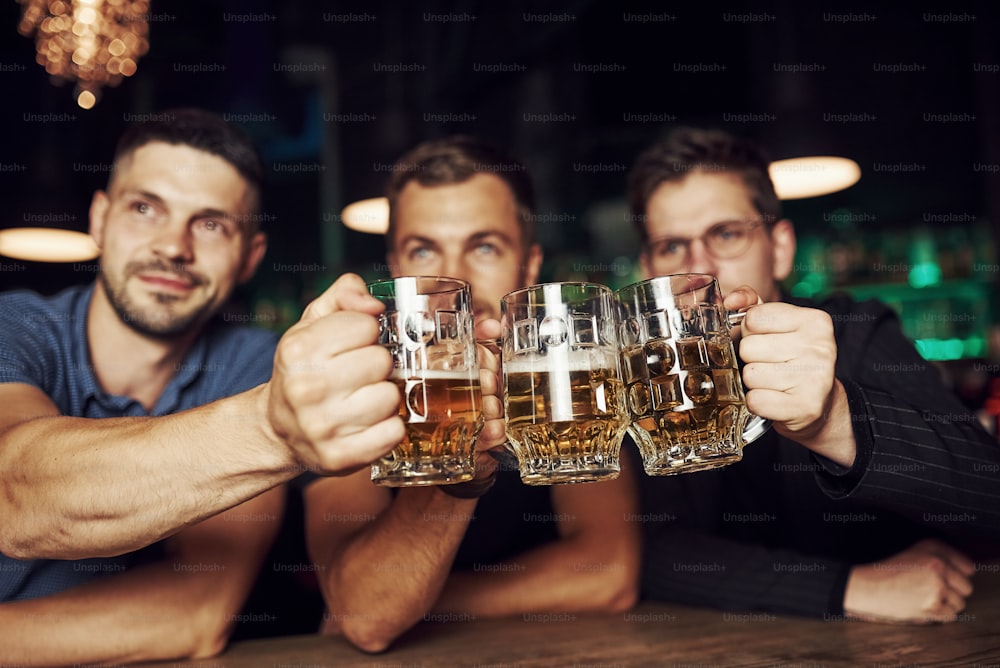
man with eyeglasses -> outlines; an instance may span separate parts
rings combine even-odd
[[[985,470],[996,470],[1000,455],[996,442],[944,385],[935,368],[923,360],[903,334],[893,311],[874,301],[857,303],[842,294],[818,303],[788,297],[779,284],[792,272],[796,243],[792,222],[783,218],[763,153],[753,145],[721,131],[681,128],[641,154],[629,179],[629,201],[642,246],[640,264],[646,276],[691,272],[713,274],[719,279],[729,309],[750,308],[740,330],[739,351],[749,410],[773,421],[772,430],[745,448],[743,462],[718,470],[644,480],[648,515],[668,520],[647,525],[642,596],[743,611],[753,610],[827,618],[924,623],[955,620],[971,593],[975,554],[995,546],[1000,529],[1000,491]]]

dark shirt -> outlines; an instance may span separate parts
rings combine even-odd
[[[245,391],[267,381],[270,377],[277,338],[273,333],[246,327],[231,326],[219,320],[210,323],[188,353],[151,411],[129,397],[111,395],[101,390],[91,364],[86,329],[88,307],[93,293],[93,286],[79,286],[68,289],[53,297],[43,297],[32,292],[18,291],[0,294],[0,383],[26,383],[39,388],[54,402],[61,414],[68,416],[98,418],[171,414]],[[0,602],[48,595],[82,583],[94,577],[125,571],[132,562],[134,555],[103,559],[72,560],[14,560],[0,553]]]
[[[493,488],[478,501],[473,516],[453,563],[452,571],[477,571],[488,570],[490,565],[509,560],[519,554],[557,539],[558,518],[554,512],[551,500],[552,487],[524,485],[516,468],[500,465],[497,481]]]
[[[451,567],[451,571],[489,571],[491,566],[510,559],[520,553],[557,539],[558,518],[553,509],[550,486],[533,486],[522,483],[517,468],[501,463],[498,467],[498,477],[492,489],[478,500]],[[292,481],[293,486],[302,489],[322,477],[308,471]],[[394,495],[398,488],[388,488]]]
[[[971,551],[994,545],[1000,536],[1000,488],[996,484],[1000,447],[944,384],[936,368],[922,358],[903,334],[893,311],[875,301],[857,303],[840,294],[821,303],[789,299],[795,305],[821,308],[832,315],[838,347],[836,374],[847,394],[858,452],[853,466],[848,470],[771,431],[745,448],[743,461],[722,469],[668,477],[642,477],[646,516],[643,597],[736,610],[753,610],[821,617],[842,615],[844,591],[851,566],[887,558],[923,537],[937,537]]]

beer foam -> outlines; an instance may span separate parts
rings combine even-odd
[[[394,368],[389,377],[390,379],[409,380],[436,380],[459,379],[474,379],[478,380],[478,369],[472,369],[444,370],[436,369],[421,369],[411,370]]]
[[[578,353],[567,355],[529,356],[518,356],[515,361],[502,360],[504,373],[567,372],[586,372],[599,369],[617,368],[615,353],[595,354],[590,351],[583,351]]]

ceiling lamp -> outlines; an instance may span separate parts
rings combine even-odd
[[[387,197],[379,197],[352,202],[342,210],[341,219],[345,226],[356,231],[375,234],[385,234],[388,228],[389,212],[389,206]]]
[[[36,35],[36,60],[56,81],[72,81],[76,83],[74,92],[77,103],[82,109],[90,109],[97,103],[101,86],[117,86],[123,78],[133,75],[137,69],[137,60],[148,51],[148,24],[149,0],[17,0],[24,7],[18,30],[24,36]]]
[[[859,181],[861,174],[860,166],[851,159],[832,156],[810,156],[773,161],[768,168],[777,196],[782,200],[798,199],[828,194],[848,188]]]
[[[82,232],[63,229],[43,228],[13,228],[0,230],[0,255],[23,260],[47,262],[80,262],[92,260],[99,255],[99,249],[91,237]]]

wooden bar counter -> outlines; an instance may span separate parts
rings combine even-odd
[[[974,577],[975,590],[958,622],[922,626],[881,624],[831,619],[805,619],[761,613],[741,614],[669,604],[642,603],[629,613],[614,615],[557,614],[524,616],[502,620],[438,619],[423,622],[380,655],[365,654],[338,637],[294,636],[235,643],[221,656],[206,660],[149,664],[156,666],[230,668],[332,668],[351,665],[378,668],[466,667],[481,668],[549,667],[610,668],[644,666],[663,668],[718,668],[737,666],[788,668],[815,668],[834,666],[897,668],[916,666],[960,666],[970,668],[1000,668],[1000,565],[986,565]]]

